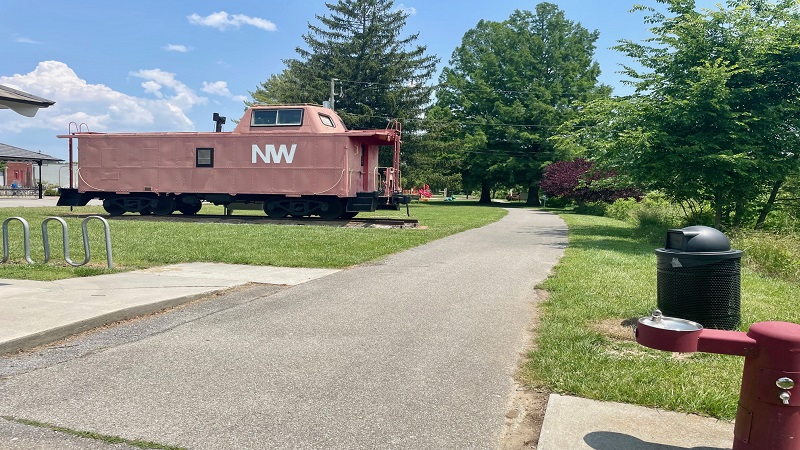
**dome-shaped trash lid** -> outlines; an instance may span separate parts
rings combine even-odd
[[[713,252],[728,251],[731,249],[728,237],[717,229],[705,226],[692,226],[681,229],[672,229],[667,231],[667,237],[664,249],[683,252]]]
[[[667,316],[676,317],[700,323],[707,328],[726,329],[730,330],[738,328],[740,321],[740,262],[743,251],[731,249],[730,241],[721,231],[705,226],[691,226],[685,228],[668,230],[664,248],[655,250],[657,257],[657,288],[658,308]]]

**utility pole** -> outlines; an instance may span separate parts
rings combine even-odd
[[[335,110],[334,106],[335,104],[335,81],[339,80],[335,78],[332,78],[330,84],[330,101],[329,99],[330,104],[330,108],[331,110]]]

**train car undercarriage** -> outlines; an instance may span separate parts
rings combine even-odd
[[[109,215],[116,216],[126,213],[138,213],[144,215],[169,215],[176,211],[186,215],[195,215],[200,211],[204,202],[226,207],[226,213],[243,209],[261,209],[269,217],[274,218],[319,216],[324,219],[349,219],[354,217],[360,212],[370,212],[380,209],[399,209],[400,204],[407,204],[409,200],[406,196],[395,194],[392,198],[379,196],[379,192],[369,193],[359,193],[355,198],[341,198],[333,196],[306,196],[292,197],[280,195],[268,195],[246,194],[235,195],[214,193],[204,194],[173,194],[135,193],[121,194],[105,192],[91,192],[81,193],[76,189],[61,189],[61,194],[57,206],[85,206],[90,199],[102,199],[104,208]]]

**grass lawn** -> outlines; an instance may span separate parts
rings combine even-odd
[[[420,229],[339,228],[330,226],[159,222],[139,220],[109,220],[115,272],[183,262],[212,262],[293,267],[340,268],[374,260],[449,235],[497,221],[507,213],[499,206],[477,206],[473,203],[432,203],[413,203],[410,208],[411,217],[419,220]],[[88,222],[92,259],[86,266],[75,268],[64,263],[60,224],[51,220],[48,229],[52,257],[48,264],[26,264],[23,257],[22,225],[15,220],[8,224],[10,262],[0,265],[0,278],[47,280],[107,273],[102,223],[93,220]],[[68,207],[37,208],[0,208],[0,222],[15,216],[24,218],[30,225],[31,256],[34,261],[44,261],[40,223],[48,216],[64,217],[69,226],[70,256],[73,261],[82,261],[84,257],[80,224],[86,214],[106,215],[102,207],[79,207],[70,212]],[[406,217],[406,210],[397,211],[380,211],[358,217]],[[204,206],[199,214],[222,214],[222,207]]]
[[[639,317],[648,316],[657,305],[656,290],[657,271],[654,249],[664,245],[644,239],[638,230],[626,223],[606,218],[565,213],[561,215],[569,226],[569,245],[554,274],[540,286],[550,292],[549,298],[542,304],[535,349],[523,371],[524,381],[535,386],[541,386],[558,393],[600,400],[630,403],[727,419],[735,418],[744,357],[701,353],[678,354],[648,349],[635,343],[632,326]],[[744,268],[742,272],[741,330],[746,331],[752,323],[770,320],[800,323],[800,309],[796,308],[798,285],[759,276]]]

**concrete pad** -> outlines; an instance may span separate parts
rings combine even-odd
[[[605,402],[552,394],[549,399],[537,449],[542,450],[586,449],[621,450],[661,449],[666,450],[690,449],[699,450],[730,450],[733,443],[733,423],[700,416],[659,410],[621,403]]]
[[[218,280],[247,280],[258,283],[269,284],[296,285],[337,272],[339,269],[324,269],[239,265],[212,263],[185,263],[142,270],[141,272],[178,277],[199,277]]]
[[[334,273],[339,270],[234,265],[203,263],[187,263],[122,273],[59,280],[48,282],[7,279],[0,279],[0,355],[49,343],[93,328],[147,314],[178,305],[212,293],[249,283],[295,285]]]

